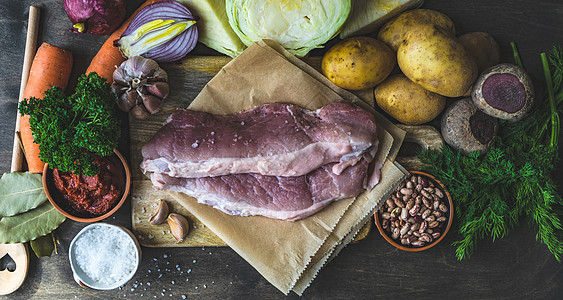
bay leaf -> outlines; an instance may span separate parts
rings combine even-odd
[[[7,217],[26,212],[37,207],[47,201],[47,197],[44,192],[42,182],[42,178],[41,174],[38,174],[26,172],[12,172],[10,173],[5,173],[0,180],[0,217]]]
[[[51,233],[44,236],[41,236],[35,239],[30,241],[30,244],[32,249],[38,258],[39,257],[50,257],[53,252],[55,248],[55,241],[52,233]]]
[[[50,202],[46,202],[32,210],[14,216],[4,217],[0,220],[0,244],[9,243],[17,243],[26,242],[48,234],[58,227],[66,218],[52,206]]]

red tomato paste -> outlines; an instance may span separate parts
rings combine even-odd
[[[65,200],[72,208],[81,213],[87,213],[97,215],[105,213],[112,209],[120,199],[122,195],[125,183],[124,174],[124,169],[119,159],[114,156],[104,157],[96,156],[95,163],[100,166],[100,171],[98,175],[92,176],[77,175],[70,171],[60,171],[56,169],[53,170],[53,177],[55,185]]]

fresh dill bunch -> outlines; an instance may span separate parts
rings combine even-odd
[[[473,252],[478,240],[490,237],[494,241],[505,236],[511,228],[518,225],[519,220],[523,215],[538,230],[536,239],[544,243],[557,260],[561,261],[563,253],[563,228],[561,222],[563,199],[557,192],[557,185],[551,176],[559,159],[558,140],[560,125],[559,114],[563,112],[563,52],[560,47],[554,47],[549,55],[541,54],[548,90],[546,100],[542,102],[538,101],[533,111],[525,118],[517,122],[501,122],[498,133],[489,152],[480,157],[476,151],[467,157],[446,145],[440,150],[424,150],[418,155],[422,162],[426,164],[425,170],[434,175],[448,187],[454,200],[459,229],[462,239],[453,243],[456,247],[456,255],[459,260],[470,256]],[[515,50],[515,60],[521,64],[518,54]],[[554,69],[552,81],[550,67]]]
[[[59,87],[53,87],[45,92],[45,97],[41,99],[35,98],[25,99],[20,102],[19,109],[21,115],[30,115],[30,125],[34,138],[34,142],[39,144],[40,158],[52,168],[56,168],[62,171],[73,171],[90,177],[99,173],[99,166],[94,163],[94,155],[108,156],[113,154],[113,149],[117,146],[120,135],[120,123],[117,117],[115,107],[116,98],[106,80],[95,73],[88,74],[80,76],[74,94],[67,97]]]

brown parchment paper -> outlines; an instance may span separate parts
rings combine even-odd
[[[380,141],[379,150],[375,159],[384,164],[381,181],[374,189],[354,198],[341,200],[333,203],[321,211],[303,220],[292,222],[271,219],[259,216],[251,217],[243,217],[227,215],[209,206],[197,203],[197,200],[184,194],[170,192],[171,196],[186,208],[248,262],[273,285],[286,294],[299,282],[300,286],[307,287],[322,265],[319,261],[324,262],[346,235],[350,233],[377,205],[383,194],[393,188],[394,184],[404,176],[403,172],[394,166],[393,161],[402,142],[405,133],[376,113]],[[188,108],[218,114],[234,113],[260,104],[272,102],[283,102],[294,103],[308,109],[316,109],[335,101],[352,101],[376,112],[352,94],[338,88],[329,82],[322,82],[323,76],[286,52],[272,41],[262,41],[251,46],[225,66],[202,90]],[[312,275],[301,277],[306,269]]]

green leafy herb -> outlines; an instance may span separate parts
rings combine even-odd
[[[559,156],[558,149],[558,140],[560,125],[559,114],[563,112],[563,50],[555,46],[548,56],[542,53],[542,60],[546,77],[547,91],[546,101],[537,103],[536,108],[525,118],[517,122],[501,122],[499,134],[489,152],[481,157],[476,153],[465,156],[445,145],[440,151],[432,150],[421,151],[419,158],[428,165],[424,169],[433,174],[449,188],[455,203],[456,214],[462,239],[455,242],[457,258],[461,260],[471,255],[478,240],[489,237],[493,240],[504,237],[512,227],[517,226],[521,216],[526,216],[530,224],[538,229],[537,237],[560,262],[563,254],[563,230],[560,216],[563,205],[563,199],[557,192],[556,184],[552,177]],[[520,65],[519,56],[515,50],[515,57]],[[553,69],[553,81],[551,77],[550,65]]]
[[[54,206],[49,202],[45,202],[38,207],[34,209],[24,213],[9,217],[5,217],[0,220],[0,244],[11,243],[20,243],[29,241],[48,234],[57,228],[66,218],[66,217],[56,210]]]
[[[0,218],[14,215],[28,211],[35,208],[46,201],[47,201],[47,197],[44,192],[42,182],[42,178],[41,174],[36,174],[25,172],[13,172],[9,173],[5,173],[0,180]]]
[[[52,168],[56,168],[62,171],[73,171],[90,176],[99,173],[99,167],[93,163],[95,154],[102,156],[111,155],[118,142],[120,131],[119,121],[115,111],[115,98],[106,79],[100,77],[95,73],[80,76],[74,95],[67,97],[60,88],[54,87],[46,91],[44,99],[31,98],[21,101],[19,110],[22,115],[30,115],[30,124],[34,137],[34,141],[40,145],[40,158]]]

